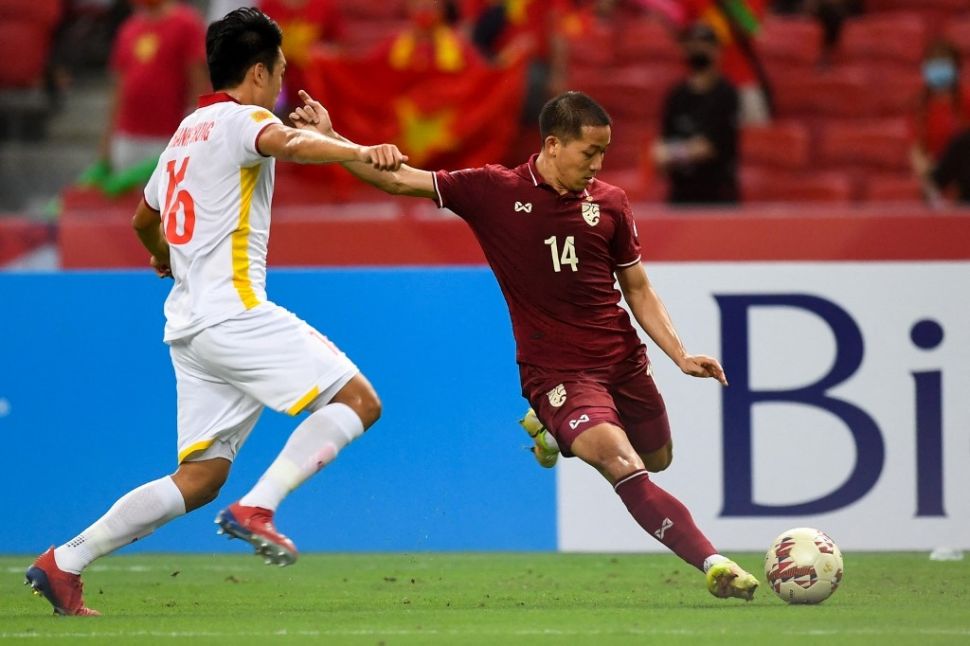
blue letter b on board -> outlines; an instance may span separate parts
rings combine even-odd
[[[856,405],[828,394],[829,390],[851,377],[862,363],[864,344],[860,329],[848,313],[833,302],[816,296],[799,294],[715,295],[721,314],[721,345],[725,369],[732,384],[723,390],[723,450],[724,496],[723,516],[781,516],[825,513],[847,506],[864,496],[878,481],[884,462],[884,442],[877,425],[870,415]],[[831,492],[818,498],[785,505],[764,505],[754,501],[752,449],[752,413],[754,406],[762,402],[790,402],[822,409],[841,419],[855,442],[857,460],[848,478]],[[828,374],[808,385],[786,390],[751,390],[749,313],[753,308],[799,308],[823,319],[834,334],[836,349],[834,364]],[[793,472],[801,471],[797,464],[792,464]],[[791,338],[789,343],[799,343],[799,339]]]

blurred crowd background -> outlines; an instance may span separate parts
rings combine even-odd
[[[421,168],[457,168],[493,162],[518,164],[539,147],[536,118],[543,101],[565,89],[585,90],[604,105],[616,121],[602,179],[623,186],[634,202],[668,204],[674,209],[781,202],[844,206],[907,203],[926,208],[970,201],[970,70],[962,64],[970,53],[970,0],[258,0],[256,5],[282,25],[288,68],[277,112],[285,119],[303,87],[326,103],[338,130],[363,144],[394,140]],[[0,215],[55,223],[65,208],[135,199],[179,120],[208,89],[204,43],[205,25],[239,5],[239,0],[0,0]],[[338,168],[279,165],[276,202],[284,204],[342,203],[383,199]]]

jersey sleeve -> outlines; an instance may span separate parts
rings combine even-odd
[[[160,212],[162,206],[159,199],[159,189],[161,162],[158,162],[145,187],[143,193],[145,203],[152,209]]]
[[[267,127],[283,123],[272,112],[260,107],[247,105],[234,112],[227,120],[227,132],[232,133],[226,138],[228,151],[231,160],[244,168],[264,161],[267,157],[259,152],[257,148],[257,142],[260,135]]]
[[[485,198],[488,190],[491,174],[487,166],[480,168],[474,168],[455,171],[449,171],[441,170],[433,174],[438,205],[442,208],[447,208],[451,210],[464,220],[472,222],[479,218],[487,202]]]
[[[628,199],[623,194],[621,205],[620,216],[618,220],[612,242],[612,253],[616,269],[620,269],[637,264],[641,259],[641,252],[636,223]]]

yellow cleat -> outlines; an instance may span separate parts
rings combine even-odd
[[[554,437],[547,431],[536,415],[533,409],[529,408],[519,423],[533,440],[534,444],[531,451],[539,464],[545,468],[551,468],[556,464],[559,454],[559,449]]]
[[[755,577],[741,568],[732,561],[728,560],[714,565],[706,572],[707,587],[711,594],[720,598],[729,598],[734,597],[752,601],[759,583]]]

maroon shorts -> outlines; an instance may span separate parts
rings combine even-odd
[[[634,449],[641,454],[653,452],[663,447],[670,439],[670,428],[663,399],[654,382],[645,353],[640,349],[619,364],[590,370],[578,371],[558,371],[525,364],[519,365],[523,396],[530,402],[540,420],[556,439],[564,456],[571,456],[571,443],[585,430],[601,423],[612,423],[625,431]]]

